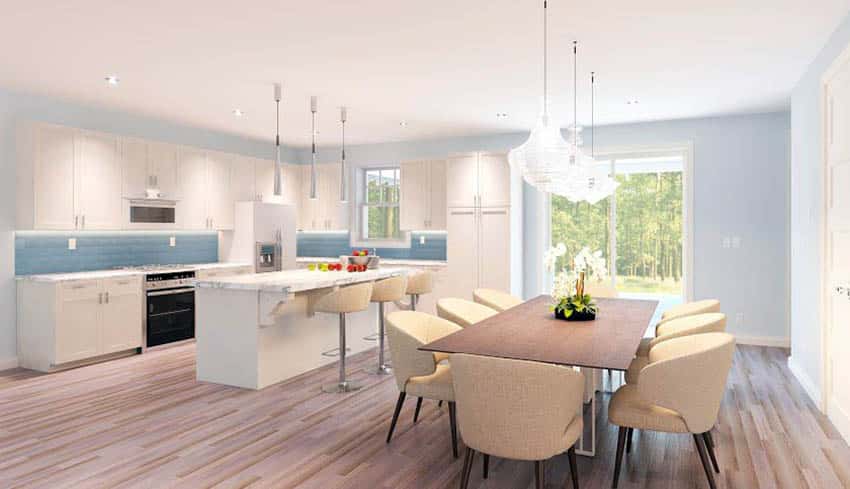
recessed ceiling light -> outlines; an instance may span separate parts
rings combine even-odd
[[[500,113],[496,113],[496,118],[499,119],[504,119],[508,118],[508,114],[507,113],[499,112]]]
[[[107,75],[104,79],[108,86],[116,86],[119,84],[120,80],[118,76],[116,75]]]
[[[635,99],[629,99],[631,100],[627,100],[626,103],[628,105],[637,105],[640,103],[639,100]]]
[[[399,125],[402,127],[407,127],[407,122],[403,120],[399,122]]]
[[[242,117],[245,115],[243,111],[241,109],[237,108],[235,109],[233,109],[232,114],[236,117]]]

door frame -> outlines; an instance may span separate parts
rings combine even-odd
[[[821,323],[820,327],[822,360],[820,367],[822,383],[821,402],[820,408],[846,440],[850,440],[850,420],[843,417],[843,413],[836,413],[837,409],[831,409],[832,405],[833,377],[831,365],[832,360],[831,339],[832,322],[831,317],[831,285],[828,270],[830,259],[828,241],[828,229],[827,224],[831,187],[828,156],[829,105],[827,96],[830,83],[840,73],[840,69],[850,62],[850,43],[833,61],[821,77],[819,89],[820,128],[821,190],[821,204],[819,224],[820,248],[820,292],[819,303]]]
[[[653,145],[614,146],[598,148],[595,152],[595,157],[628,156],[634,156],[644,153],[680,153],[683,158],[683,204],[682,211],[683,241],[682,280],[684,288],[683,293],[684,302],[692,301],[694,297],[693,270],[693,239],[694,235],[693,216],[693,171],[694,149],[692,140],[683,142]],[[544,241],[547,249],[552,246],[551,237],[551,197],[547,192],[544,196],[541,228],[546,232]],[[551,273],[543,273],[545,282],[542,289],[547,292],[551,289]]]

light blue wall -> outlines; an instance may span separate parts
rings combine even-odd
[[[597,148],[693,143],[694,152],[694,292],[696,298],[717,297],[729,316],[729,329],[744,338],[782,342],[788,339],[788,229],[787,222],[790,118],[788,112],[608,126],[597,129]],[[506,151],[524,141],[526,134],[505,134],[489,136],[347,147],[347,159],[354,164],[387,164],[414,159],[439,158],[455,152],[476,151]],[[527,296],[538,294],[540,279],[536,264],[546,244],[537,227],[537,216],[542,212],[536,190],[525,184],[524,191],[524,236],[525,290]],[[338,148],[327,148],[319,152],[319,162],[335,162],[339,155]],[[740,236],[742,241],[740,249],[722,249],[723,236]],[[300,163],[310,162],[310,150],[300,150]],[[744,319],[740,325],[736,323],[736,313],[743,313]]]
[[[100,131],[257,157],[271,158],[273,154],[270,142],[247,139],[219,132],[196,128],[118,111],[77,104],[51,98],[13,92],[0,89],[0,369],[10,363],[16,355],[14,235],[15,227],[15,127],[18,121],[25,120],[41,121]],[[290,148],[284,148],[283,157],[288,160],[295,160],[297,156]]]
[[[821,338],[822,326],[820,314],[821,289],[820,264],[822,243],[819,226],[823,205],[822,143],[820,130],[823,118],[820,105],[821,89],[821,77],[843,50],[850,45],[850,15],[848,15],[830,38],[825,46],[808,68],[793,90],[791,103],[792,149],[791,182],[791,314],[792,366],[797,374],[803,376],[802,382],[819,391],[823,388],[821,371],[822,363]]]

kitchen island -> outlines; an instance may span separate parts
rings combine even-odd
[[[337,287],[387,278],[407,273],[403,268],[382,268],[363,272],[328,272],[297,270],[225,277],[196,281],[197,380],[252,389],[260,389],[337,361],[339,338],[339,317],[334,314],[313,313],[313,306],[318,298]],[[375,347],[377,342],[363,339],[375,333],[378,325],[377,306],[373,304],[365,311],[347,315],[348,356]]]

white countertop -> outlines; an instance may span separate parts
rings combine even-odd
[[[42,274],[17,276],[16,280],[28,280],[42,282],[58,282],[76,280],[91,280],[141,275],[152,272],[146,272],[141,270],[123,269],[113,269],[111,270],[102,270],[78,272],[66,273]],[[220,262],[218,263],[192,264],[185,266],[185,270],[194,270],[224,268],[233,268],[251,265],[247,263],[228,262],[224,263]]]
[[[380,264],[402,267],[445,267],[448,265],[446,261],[432,260],[398,259],[386,258],[380,258]],[[318,263],[322,262],[331,263],[335,263],[339,261],[339,257],[298,257],[295,263]]]
[[[304,270],[292,270],[198,280],[195,285],[199,288],[214,288],[283,293],[294,293],[312,290],[372,281],[408,273],[407,269],[386,267],[362,272],[332,271],[327,272]]]

